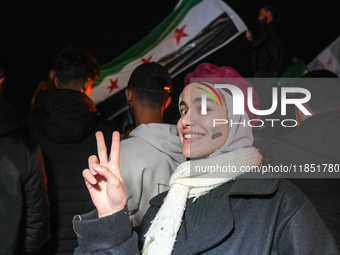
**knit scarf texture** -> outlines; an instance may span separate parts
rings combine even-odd
[[[145,240],[143,250],[143,254],[156,255],[167,255],[171,254],[176,240],[177,233],[180,227],[187,200],[189,198],[194,198],[194,201],[203,195],[223,184],[233,180],[244,172],[239,171],[242,166],[254,167],[260,164],[261,160],[261,156],[255,147],[247,147],[211,158],[201,159],[184,162],[177,167],[170,180],[170,189],[163,203],[145,236]],[[214,174],[207,172],[197,172],[193,171],[196,166],[235,166],[238,171],[232,172],[225,172],[214,179]]]

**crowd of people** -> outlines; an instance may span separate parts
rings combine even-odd
[[[7,254],[251,254],[338,254],[340,249],[340,190],[338,146],[340,139],[338,128],[340,121],[340,79],[333,73],[326,70],[308,71],[299,58],[291,64],[298,65],[298,73],[292,74],[292,65],[279,80],[280,62],[280,39],[275,29],[273,8],[266,6],[259,11],[259,31],[247,32],[246,36],[253,50],[254,77],[259,79],[252,84],[231,67],[202,63],[184,77],[183,90],[179,97],[177,126],[163,122],[163,112],[171,102],[172,81],[167,69],[155,62],[141,64],[132,72],[125,91],[127,104],[134,119],[135,127],[123,141],[116,124],[104,119],[89,96],[93,82],[100,74],[100,67],[95,57],[83,48],[67,47],[57,54],[54,68],[50,70],[49,79],[41,82],[32,96],[30,115],[17,121],[13,107],[1,97],[1,92],[6,82],[7,63],[0,59],[0,182],[2,188],[0,192],[0,254]],[[270,108],[269,91],[279,86],[303,88],[311,93],[311,99],[294,107],[297,126],[287,134],[266,139],[253,132],[254,126],[239,124],[261,119],[254,113],[247,102],[252,102],[253,108],[263,110]],[[262,176],[244,172],[243,168],[254,169],[260,166],[290,166],[331,166],[330,175],[313,178],[274,175]],[[214,78],[233,86],[244,93],[244,114],[235,114],[235,96],[232,90],[215,86]],[[285,77],[301,78],[292,84],[286,83]],[[234,169],[217,173],[210,169],[224,169],[228,166]],[[301,99],[301,95],[292,93],[291,97],[297,100]],[[264,84],[262,78],[270,78]],[[276,77],[277,84],[270,83]]]

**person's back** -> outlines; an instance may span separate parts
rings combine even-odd
[[[170,104],[171,100],[169,93],[171,89],[171,79],[169,74],[166,69],[157,63],[152,62],[142,64],[135,69],[131,75],[126,92],[126,96],[137,127],[131,131],[128,138],[122,141],[121,146],[120,162],[127,195],[127,204],[132,222],[134,226],[138,226],[149,205],[149,200],[159,193],[169,189],[168,185],[171,175],[176,167],[186,159],[181,153],[181,146],[175,125],[167,124],[163,123],[163,110]]]
[[[36,106],[28,123],[24,123],[29,133],[41,146],[46,166],[48,182],[48,192],[50,200],[51,230],[51,239],[44,249],[41,254],[73,254],[73,250],[78,245],[74,237],[71,220],[74,212],[90,210],[94,208],[81,176],[81,172],[85,167],[86,155],[96,153],[96,147],[95,132],[99,130],[110,137],[113,130],[110,124],[100,116],[93,102],[87,95],[91,90],[92,82],[99,73],[98,64],[90,54],[80,49],[67,49],[57,57],[56,66],[56,84],[58,89],[44,91],[40,93]]]
[[[140,223],[149,206],[149,200],[158,194],[169,189],[169,181],[172,174],[179,164],[186,160],[181,153],[181,148],[175,125],[166,124],[152,123],[146,125],[144,124],[140,125],[130,133],[129,137],[121,142],[120,164],[123,170],[122,175],[126,184],[127,204],[132,221],[134,226],[138,226]]]
[[[0,134],[0,235],[0,254],[23,254],[36,252],[45,244],[49,237],[48,212],[48,208],[46,176],[44,164],[41,151],[37,144],[25,134],[19,130],[19,126],[15,119],[15,111],[13,106],[12,106],[0,96],[0,120],[1,125]],[[0,95],[4,80],[0,65]]]

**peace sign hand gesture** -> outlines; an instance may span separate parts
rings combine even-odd
[[[107,216],[117,212],[125,207],[126,203],[126,196],[124,188],[124,183],[121,174],[119,165],[120,143],[120,134],[116,130],[112,135],[112,143],[110,155],[110,161],[108,161],[107,152],[103,133],[99,131],[96,134],[97,146],[99,159],[94,155],[90,156],[88,160],[89,168],[83,171],[83,176],[93,202],[97,209],[99,217]]]

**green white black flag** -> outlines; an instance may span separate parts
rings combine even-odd
[[[97,104],[125,88],[131,73],[136,67],[144,62],[148,62],[152,61],[160,63],[167,68],[173,78],[182,71],[225,45],[247,29],[247,27],[238,15],[227,5],[221,0],[187,0],[180,1],[175,10],[144,38],[132,47],[110,62],[101,67],[101,77],[95,80],[90,97]]]

